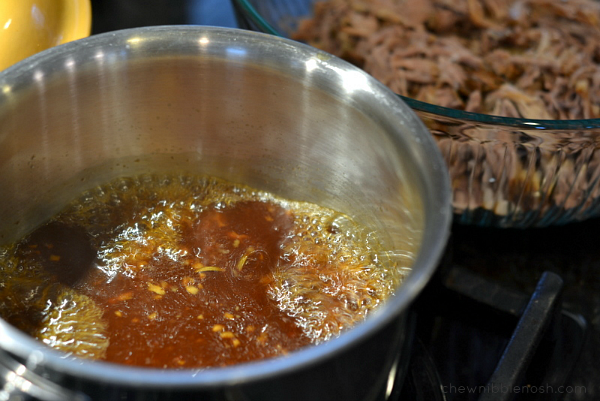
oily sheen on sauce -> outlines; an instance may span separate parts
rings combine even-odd
[[[5,247],[0,252],[4,285],[0,292],[0,311],[4,319],[50,346],[77,356],[130,365],[167,368],[192,368],[222,366],[283,355],[304,346],[325,341],[361,320],[390,295],[402,278],[401,268],[385,261],[376,237],[343,214],[311,203],[290,201],[261,191],[215,178],[184,175],[143,175],[119,179],[84,193],[49,222],[18,242]]]

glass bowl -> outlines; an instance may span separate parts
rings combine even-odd
[[[537,120],[504,117],[463,111],[439,106],[401,96],[408,105],[413,108],[429,129],[441,149],[449,169],[453,187],[453,204],[455,219],[459,223],[484,226],[525,228],[565,224],[598,216],[600,212],[600,156],[599,147],[600,119],[574,120]],[[297,28],[300,20],[312,16],[314,0],[232,0],[240,27],[290,38]]]

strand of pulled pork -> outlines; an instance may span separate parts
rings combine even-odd
[[[316,3],[313,18],[302,21],[293,37],[353,62],[399,94],[437,105],[470,111],[496,115],[537,119],[575,119],[600,117],[600,2],[589,0],[330,0]]]

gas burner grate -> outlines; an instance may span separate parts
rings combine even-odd
[[[586,321],[580,316],[563,309],[561,299],[563,280],[554,273],[544,272],[532,294],[528,295],[510,290],[458,266],[452,266],[441,270],[416,303],[416,337],[405,379],[404,372],[396,372],[397,387],[382,396],[381,400],[446,400],[501,401],[558,400],[562,398],[561,387],[565,385],[581,351],[587,329]]]

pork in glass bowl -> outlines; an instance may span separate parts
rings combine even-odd
[[[361,67],[399,94],[426,124],[441,149],[449,168],[453,187],[453,206],[456,222],[485,226],[526,228],[563,224],[598,216],[600,212],[600,155],[597,149],[600,130],[600,2],[589,0],[558,2],[551,0],[425,0],[232,0],[241,27],[299,40],[341,57]]]

